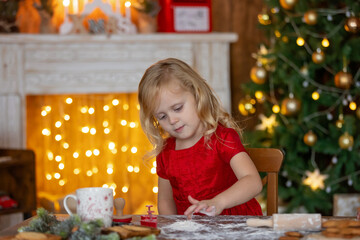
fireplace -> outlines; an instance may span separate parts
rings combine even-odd
[[[127,201],[125,213],[134,213],[148,204],[155,204],[157,182],[154,162],[143,163],[141,156],[150,146],[140,128],[138,121],[136,93],[139,80],[147,67],[159,60],[169,57],[182,59],[197,70],[214,88],[226,109],[230,111],[229,44],[235,41],[237,36],[231,33],[213,33],[209,34],[147,34],[106,36],[102,35],[71,35],[67,36],[51,35],[0,35],[0,115],[0,148],[31,148],[36,152],[37,189],[38,197],[42,194],[53,201],[79,187],[92,185],[101,186],[106,185],[115,189],[116,197],[122,197]],[[109,131],[117,131],[115,140],[92,140],[88,143],[79,138],[92,139],[94,135],[106,135],[107,124],[111,126]],[[98,115],[107,113],[106,107],[119,109],[110,120]],[[73,120],[76,114],[81,118],[88,117],[84,124],[78,119],[70,125],[65,118],[65,114]],[[40,141],[34,138],[38,133],[48,144],[50,139],[58,145],[39,145]],[[67,133],[61,133],[63,128],[72,129]],[[66,113],[70,106],[74,108],[71,114]],[[92,117],[91,111],[95,111],[96,118]],[[84,145],[83,149],[78,151],[79,145]],[[75,122],[81,124],[73,129]],[[70,169],[65,175],[64,168]],[[129,112],[124,115],[120,110]],[[100,180],[94,178],[101,175]],[[125,152],[130,153],[125,157]]]

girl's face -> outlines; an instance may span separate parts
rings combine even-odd
[[[197,112],[195,98],[191,93],[183,89],[175,79],[162,88],[158,97],[158,105],[155,109],[154,115],[158,121],[160,125],[167,133],[176,138],[176,150],[192,147],[203,135],[204,127],[199,118]]]

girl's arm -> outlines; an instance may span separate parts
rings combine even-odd
[[[245,152],[240,152],[233,157],[230,162],[230,165],[238,179],[239,180],[229,188],[223,192],[214,197],[213,199],[198,201],[189,196],[189,200],[193,205],[186,210],[184,214],[190,217],[192,213],[196,213],[205,208],[205,211],[210,211],[212,210],[211,206],[215,206],[216,213],[214,214],[218,215],[225,209],[230,208],[235,206],[246,202],[253,198],[261,192],[262,188],[262,184],[260,176],[256,168],[248,154]]]
[[[173,215],[177,214],[177,209],[173,198],[173,194],[171,185],[169,181],[169,180],[159,177],[158,178],[158,210],[160,215]]]

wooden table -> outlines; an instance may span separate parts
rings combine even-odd
[[[186,220],[185,216],[179,215],[160,215],[158,218],[158,228],[161,229],[161,233],[157,237],[158,240],[191,239],[197,240],[204,239],[208,240],[233,239],[245,239],[250,240],[277,239],[285,233],[282,231],[275,231],[270,228],[264,227],[253,228],[246,225],[246,220],[250,217],[246,216],[218,216],[214,217],[204,216],[194,216],[192,221],[196,224],[201,224],[201,229],[194,231],[190,231],[190,229],[182,229],[174,228],[174,223],[183,222]],[[0,236],[5,236],[17,234],[17,229],[22,226],[27,225],[31,219],[31,218],[19,224],[11,227],[4,230],[0,231]],[[133,216],[133,224],[139,224],[140,216]],[[66,215],[57,215],[60,219],[68,216]],[[323,217],[327,219],[339,219],[334,217]],[[310,232],[301,232],[305,235],[310,234]],[[347,218],[351,220],[356,218]],[[268,218],[264,216],[263,219]]]

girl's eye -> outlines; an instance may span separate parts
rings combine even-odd
[[[158,120],[161,120],[165,119],[166,115],[160,115],[162,116],[158,116]]]
[[[180,106],[175,108],[174,111],[180,111],[183,107],[183,105]]]

